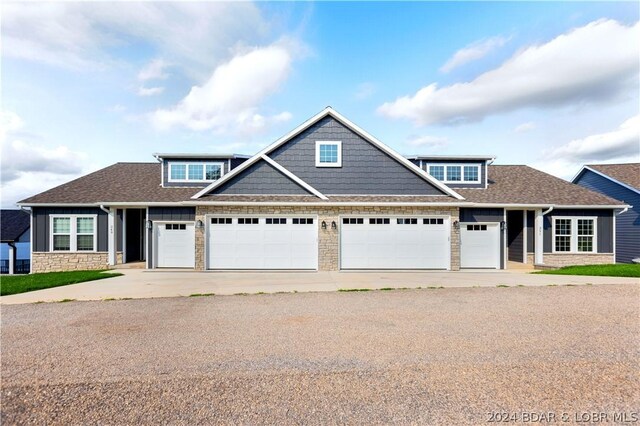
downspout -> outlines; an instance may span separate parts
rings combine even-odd
[[[626,207],[620,211],[615,213],[616,216],[618,216],[626,212],[627,210],[628,212],[629,207]]]
[[[544,216],[549,213],[554,209],[554,206],[550,206],[552,207],[548,207],[550,208],[546,210],[547,211],[542,212],[542,216]]]
[[[110,214],[110,210],[104,207],[105,206],[101,204],[100,206],[99,206],[101,210],[102,210],[108,214]]]
[[[116,243],[117,236],[117,232],[116,228],[115,219],[116,212],[110,209],[105,208],[105,206],[101,204],[100,209],[107,213],[108,221],[108,265],[112,267],[117,263],[117,241]]]

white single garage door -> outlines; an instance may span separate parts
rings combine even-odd
[[[500,268],[500,225],[496,223],[492,224],[468,224],[462,223],[460,226],[460,238],[461,268]]]
[[[194,223],[163,222],[159,223],[155,223],[156,247],[156,267],[162,267],[185,268],[193,268],[195,265],[195,230]]]
[[[450,269],[450,219],[446,217],[398,217],[390,216],[368,217],[351,216],[341,218],[341,269]]]
[[[310,269],[315,270],[318,266],[318,225],[316,217],[302,216],[273,216],[267,217],[246,216],[236,217],[208,217],[208,269]]]

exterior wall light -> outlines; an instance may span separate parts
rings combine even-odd
[[[197,229],[201,229],[204,228],[204,224],[202,220],[197,220],[195,224],[195,228]]]
[[[505,231],[507,229],[507,225],[505,221],[501,221],[500,223],[500,227],[501,231]]]
[[[337,225],[335,221],[332,221],[331,226],[331,228],[335,230],[336,228],[337,230]]]
[[[322,221],[321,226],[322,229],[325,230],[327,229],[327,225],[325,221]]]
[[[456,221],[453,222],[453,225],[454,229],[459,230],[460,224],[458,223],[460,222],[456,220]]]
[[[153,226],[153,224],[151,220],[147,220],[146,223],[146,228],[149,230],[151,230]]]

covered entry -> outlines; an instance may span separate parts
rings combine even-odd
[[[450,269],[450,217],[424,216],[405,217],[389,216],[377,216],[373,217],[355,216],[341,218],[341,269]]]

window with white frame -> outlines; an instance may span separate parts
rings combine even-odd
[[[575,253],[582,252],[592,253],[596,251],[596,233],[597,219],[594,217],[553,217],[553,252],[560,252]]]
[[[316,167],[342,167],[342,149],[341,141],[316,141]]]
[[[480,183],[480,165],[476,164],[465,165],[463,164],[449,164],[445,165],[437,164],[428,164],[427,169],[428,173],[436,179],[445,183]]]
[[[171,162],[169,164],[169,182],[205,182],[214,181],[222,177],[224,173],[223,163],[219,162],[204,162],[200,163],[192,162],[187,163]]]
[[[97,251],[96,225],[97,215],[51,215],[51,230],[50,251],[67,251],[71,252],[82,251]]]

